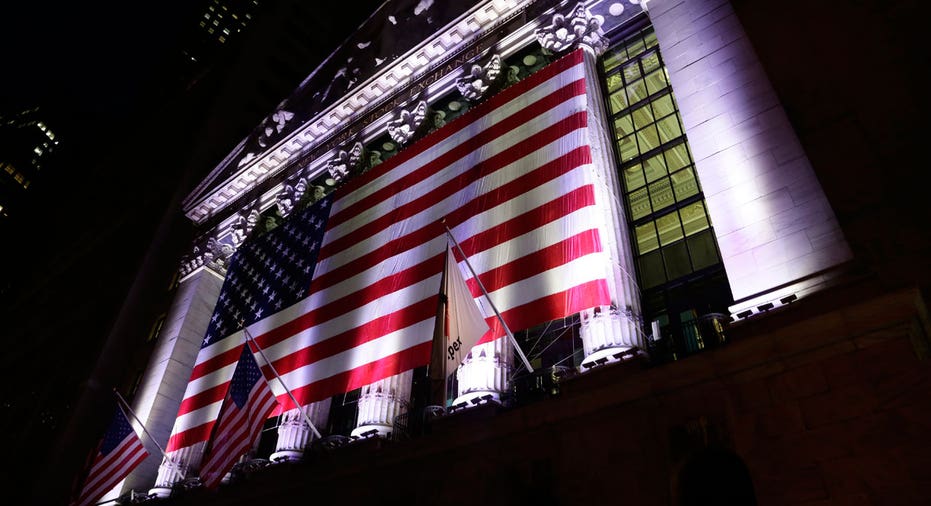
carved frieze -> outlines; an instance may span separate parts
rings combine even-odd
[[[326,164],[327,170],[331,177],[338,183],[354,172],[361,169],[365,160],[365,149],[361,142],[356,142],[347,150],[342,149],[338,150],[336,156]]]
[[[425,100],[420,100],[410,109],[402,109],[396,114],[395,119],[388,122],[387,128],[389,136],[397,143],[402,146],[408,144],[427,130],[429,127],[427,120],[429,107]]]
[[[456,81],[456,85],[460,93],[467,99],[474,102],[484,98],[498,89],[502,83],[505,76],[504,67],[501,56],[497,54],[493,54],[489,60],[482,65],[474,64],[465,71],[465,75]]]
[[[572,49],[580,45],[588,46],[600,56],[608,47],[608,42],[602,33],[601,27],[604,21],[602,16],[593,14],[580,2],[567,16],[559,13],[554,14],[550,25],[537,29],[535,33],[538,41],[543,48],[554,53],[561,53]]]

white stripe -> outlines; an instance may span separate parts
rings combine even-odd
[[[606,261],[603,253],[594,253],[576,259],[533,276],[502,287],[490,293],[490,298],[500,312],[543,298],[550,295],[557,294],[576,286],[589,282],[605,278],[604,266]]]
[[[318,344],[344,332],[348,331],[387,315],[400,311],[411,305],[437,295],[440,288],[441,274],[437,274],[417,283],[404,287],[337,317],[321,323],[263,350],[267,358],[273,362],[292,353],[313,345]],[[261,357],[256,357],[264,364]]]
[[[479,275],[511,262],[519,258],[553,245],[584,231],[593,229],[599,213],[594,206],[586,206],[571,213],[558,220],[553,221],[524,234],[468,257],[469,262]],[[460,231],[460,227],[456,227],[453,231],[454,237],[461,242],[471,237]],[[459,262],[460,269],[466,279],[472,278],[465,261]]]
[[[544,111],[536,121],[532,120],[494,139],[438,170],[423,180],[411,186],[402,189],[391,197],[369,208],[361,210],[346,221],[328,229],[323,241],[325,245],[378,218],[382,217],[401,205],[414,202],[421,196],[458,177],[471,168],[490,159],[519,143],[537,135],[542,131],[577,112],[584,110],[585,104],[584,96],[575,96],[549,110]],[[422,167],[408,162],[391,171],[402,171],[406,174]],[[462,138],[452,137],[458,145],[474,136],[470,131],[462,132]],[[431,149],[425,152],[430,160],[437,159],[440,154]]]
[[[320,260],[315,271],[315,278],[362,256],[384,245],[389,241],[405,234],[422,228],[436,221],[437,217],[446,216],[484,194],[491,192],[556,159],[578,148],[577,141],[583,134],[583,130],[574,130],[564,136],[493,172],[475,181],[428,208],[408,218],[393,223],[384,229],[344,249],[334,253],[331,257]],[[385,209],[379,209],[379,215],[386,214],[396,206],[392,203]],[[417,248],[418,244],[411,247]]]
[[[174,435],[194,428],[217,418],[221,408],[223,399],[186,413],[177,417],[175,423],[172,433]]]
[[[431,317],[413,325],[385,335],[379,338],[322,360],[295,370],[282,376],[289,388],[295,389],[365,365],[376,361],[417,345],[432,340],[435,317]],[[279,396],[285,393],[276,381],[272,392]]]
[[[508,117],[560,89],[566,85],[576,81],[583,76],[582,64],[571,67],[517,96],[477,119],[460,131],[451,135],[431,148],[389,171],[333,203],[331,210],[331,216],[343,211],[371,194],[388,185],[410,170],[403,167],[410,165],[420,167],[453,148],[461,142],[460,137],[464,135],[473,137],[492,127]]]

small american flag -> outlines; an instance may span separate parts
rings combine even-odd
[[[264,422],[278,404],[257,364],[249,347],[243,346],[240,358],[230,384],[229,392],[224,401],[209,452],[205,458],[200,473],[206,487],[215,488],[240,457],[252,449],[257,445]]]
[[[98,447],[97,452],[77,501],[73,505],[82,506],[96,503],[101,497],[112,489],[149,455],[138,436],[130,424],[122,410],[117,406],[116,411],[105,434]]]
[[[179,410],[178,419],[168,443],[167,452],[208,440],[217,417],[244,340],[239,332],[243,327],[277,312],[305,297],[309,287],[330,208],[331,200],[326,198],[289,217],[286,223],[261,236],[242,245],[232,258],[218,301],[202,344],[202,350],[216,348],[215,343],[224,341],[230,345],[224,353],[209,360],[199,359],[193,370],[187,392]],[[192,394],[191,389],[196,379],[206,375],[222,378],[208,389]]]

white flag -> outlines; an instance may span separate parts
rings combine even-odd
[[[489,328],[464,279],[450,247],[448,245],[447,252],[445,291],[447,298],[446,338],[446,375],[453,374],[469,352],[489,329]]]

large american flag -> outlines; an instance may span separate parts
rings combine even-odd
[[[240,355],[243,339],[242,326],[251,324],[279,311],[306,297],[332,200],[325,198],[290,217],[284,224],[257,238],[248,240],[231,258],[226,277],[187,388],[166,450],[170,452],[200,442],[206,441],[212,430]]]
[[[605,277],[608,265],[598,234],[604,202],[596,202],[588,138],[583,54],[577,50],[512,86],[363,175],[354,178],[331,195],[333,202],[308,296],[273,315],[249,325],[249,330],[302,406],[429,363],[447,239],[443,225],[449,226],[511,330],[519,330],[611,302]],[[239,334],[202,348],[176,430],[186,431],[208,421],[195,414],[217,398],[204,393],[224,388],[242,338]],[[504,335],[503,328],[486,309],[489,328],[482,343]],[[271,384],[284,410],[294,406],[278,381]],[[475,299],[483,297],[475,279],[467,280]]]
[[[257,445],[265,421],[278,404],[259,368],[249,347],[243,346],[237,366],[232,378],[228,395],[224,401],[214,435],[210,442],[210,448],[201,467],[201,474],[205,487],[214,488],[218,486],[225,475],[242,456]]]
[[[113,417],[99,445],[78,499],[73,504],[80,506],[94,504],[105,494],[110,491],[149,455],[137,434],[118,405]]]

